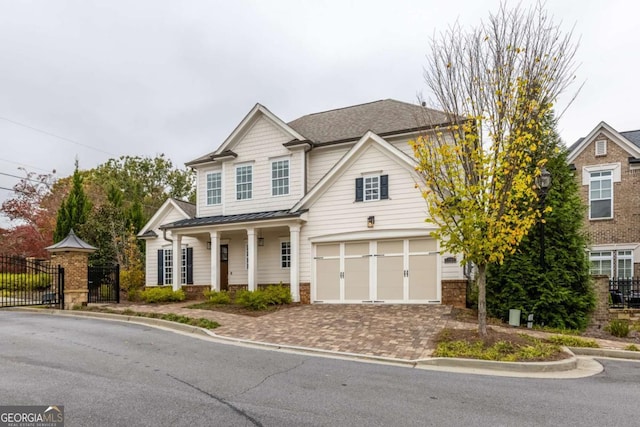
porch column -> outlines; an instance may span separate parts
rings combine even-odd
[[[172,287],[174,291],[180,290],[181,286],[182,255],[181,244],[182,236],[177,234],[171,233],[173,234],[172,253]]]
[[[290,286],[292,299],[295,303],[300,301],[299,282],[299,244],[300,226],[299,224],[289,225],[290,235]]]
[[[211,290],[220,291],[220,282],[219,278],[220,266],[220,255],[219,232],[217,231],[210,232],[211,250],[210,256],[211,272]]]
[[[257,237],[254,228],[247,228],[248,256],[248,290],[253,291],[257,289]]]

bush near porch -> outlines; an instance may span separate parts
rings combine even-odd
[[[289,288],[281,285],[270,285],[265,288],[253,291],[245,290],[240,290],[236,292],[233,299],[227,291],[208,291],[204,293],[207,298],[207,304],[221,305],[232,304],[238,305],[248,309],[257,311],[266,310],[272,307],[288,304],[292,302]]]

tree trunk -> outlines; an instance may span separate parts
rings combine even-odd
[[[486,300],[486,264],[481,265],[477,265],[478,271],[477,279],[478,295],[478,330],[480,337],[487,337]]]

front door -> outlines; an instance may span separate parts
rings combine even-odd
[[[228,245],[220,245],[220,289],[227,291],[228,289],[228,254],[229,252]]]

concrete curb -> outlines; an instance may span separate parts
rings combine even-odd
[[[439,358],[423,359],[417,363],[424,365],[450,367],[459,367],[475,369],[483,369],[512,372],[527,373],[558,372],[570,371],[578,368],[578,358],[568,349],[563,346],[563,351],[569,355],[569,357],[558,361],[544,362],[505,362],[485,360],[454,358]]]
[[[570,349],[574,354],[584,356],[599,357],[616,358],[630,360],[635,360],[640,361],[640,352],[636,351],[621,350],[615,349],[592,348],[580,347],[570,347]]]
[[[563,348],[571,357],[559,361],[545,362],[508,362],[455,358],[433,358],[410,360],[379,356],[336,351],[307,347],[263,342],[226,336],[217,334],[211,330],[161,319],[112,313],[105,313],[79,310],[73,311],[68,311],[56,309],[43,309],[24,307],[11,307],[8,311],[17,311],[73,317],[81,317],[133,323],[178,331],[183,333],[194,334],[212,338],[225,342],[275,350],[281,350],[327,356],[354,360],[394,364],[415,367],[432,367],[473,369],[512,373],[530,374],[541,373],[566,372],[578,369],[578,359],[576,355],[596,357],[610,357],[634,360],[640,360],[640,352],[633,352],[621,350],[584,348]]]

